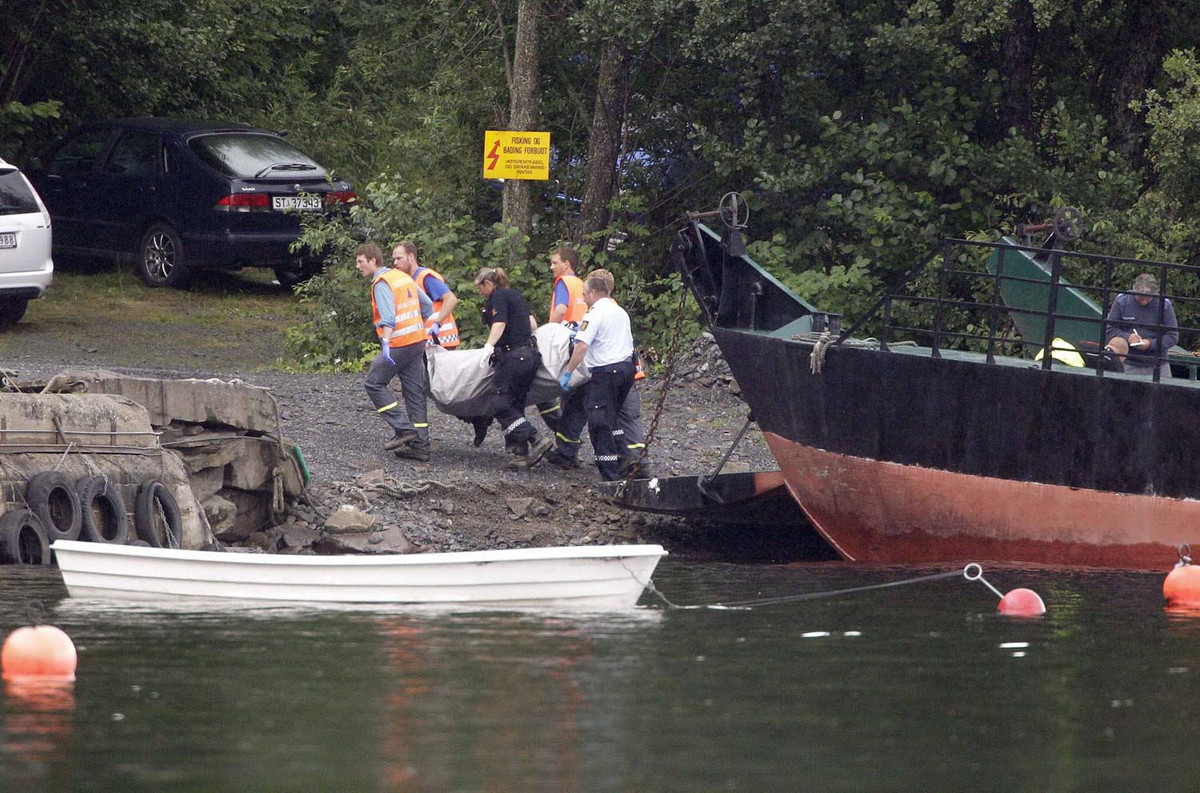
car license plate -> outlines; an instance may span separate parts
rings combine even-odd
[[[8,232],[0,232],[0,249],[8,249],[17,247],[17,237],[16,233]]]
[[[281,211],[285,210],[304,211],[319,211],[322,207],[322,200],[320,196],[273,196],[272,201],[272,206],[274,210]]]

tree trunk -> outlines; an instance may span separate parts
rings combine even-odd
[[[1123,46],[1110,53],[1100,84],[1103,95],[1097,98],[1098,104],[1106,109],[1105,115],[1112,120],[1112,139],[1114,147],[1121,153],[1135,158],[1142,153],[1146,126],[1140,114],[1129,106],[1132,100],[1141,99],[1160,69],[1164,57],[1169,49],[1168,36],[1171,26],[1166,4],[1161,0],[1144,0],[1130,17],[1126,26]]]
[[[1033,128],[1032,107],[1033,72],[1037,34],[1033,8],[1030,0],[1014,0],[1011,9],[1011,25],[1004,39],[1002,57],[1002,76],[1004,87],[999,103],[998,116],[1000,137],[1007,135],[1009,130],[1014,128],[1027,139],[1031,138]]]
[[[539,87],[539,23],[541,12],[541,0],[519,0],[518,17],[513,59],[508,128],[512,130],[535,130],[538,119]],[[503,220],[528,236],[532,230],[531,182],[524,180],[507,180],[505,184],[503,206]]]
[[[590,133],[586,164],[586,180],[578,232],[580,239],[608,227],[610,219],[609,205],[615,196],[618,184],[617,173],[621,131],[624,118],[628,52],[623,42],[615,40],[604,41],[601,49],[596,98]]]

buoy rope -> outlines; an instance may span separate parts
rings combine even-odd
[[[626,566],[632,576],[647,589],[663,601],[670,609],[681,610],[707,609],[718,610],[750,610],[757,607],[800,601],[812,600],[941,580],[962,576],[970,581],[978,580],[994,592],[995,588],[982,578],[982,568],[976,563],[972,563],[960,570],[938,573],[906,579],[856,587],[749,600],[721,602],[709,604],[680,605],[671,601],[650,581],[643,582]],[[973,569],[978,571],[972,574]]]

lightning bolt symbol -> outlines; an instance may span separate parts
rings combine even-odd
[[[498,152],[500,145],[500,141],[498,138],[490,151],[485,158],[490,161],[487,167],[487,170],[494,170],[500,158]]]

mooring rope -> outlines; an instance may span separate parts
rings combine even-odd
[[[652,581],[642,581],[626,566],[632,576],[648,590],[658,597],[669,609],[680,610],[710,609],[715,610],[750,610],[757,607],[793,602],[812,600],[941,580],[962,576],[970,581],[978,580],[994,592],[996,591],[982,576],[982,568],[976,563],[971,563],[961,570],[938,573],[906,579],[856,587],[748,600],[722,602],[707,604],[682,605],[674,603],[655,586]]]

